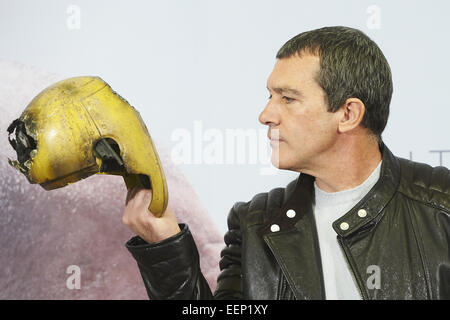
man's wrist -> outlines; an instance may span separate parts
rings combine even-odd
[[[184,233],[188,231],[189,231],[188,226],[185,224],[178,224],[176,229],[174,229],[174,231],[170,236],[159,239],[153,241],[144,237],[137,235],[132,238],[126,243],[126,247],[130,249],[131,248],[140,248],[143,246],[157,246],[165,244],[166,242],[168,243],[175,240],[179,237]]]

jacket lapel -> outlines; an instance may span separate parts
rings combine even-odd
[[[313,184],[314,178],[308,175],[301,174],[297,181],[294,190],[287,190],[286,200],[280,209],[273,215],[271,219],[262,226],[260,230],[261,235],[273,254],[294,294],[297,299],[325,299],[320,252],[318,244],[316,227],[312,209],[313,198]],[[294,210],[295,215],[290,214],[286,214],[288,210]]]

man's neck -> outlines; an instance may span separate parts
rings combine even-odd
[[[382,157],[377,141],[369,138],[368,142],[354,141],[350,144],[348,141],[344,144],[335,146],[331,156],[322,167],[319,167],[317,171],[312,173],[316,178],[317,187],[326,192],[336,192],[354,188],[364,182],[376,168],[381,161]]]

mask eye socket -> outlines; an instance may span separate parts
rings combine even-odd
[[[112,174],[121,174],[126,173],[125,167],[122,159],[120,156],[120,150],[119,146],[114,139],[108,138],[102,138],[96,142],[94,149],[96,154],[101,160],[100,172],[104,172]],[[142,185],[147,189],[151,189],[151,180],[147,175],[139,174],[138,173],[137,178]]]
[[[23,122],[16,118],[7,129],[8,133],[8,139],[11,145],[15,150],[17,154],[17,158],[20,166],[25,167],[27,161],[31,160],[31,156],[30,153],[36,153],[37,146],[36,142],[33,137],[27,134],[24,122]],[[15,130],[15,139],[11,139],[10,135],[14,133]]]
[[[96,142],[94,149],[99,158],[101,158],[102,161],[100,169],[100,172],[119,172],[124,171],[124,164],[120,156],[120,149],[117,143],[113,139],[109,138],[103,138]]]

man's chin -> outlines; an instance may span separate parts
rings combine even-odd
[[[282,157],[281,158],[276,154],[273,153],[271,159],[271,161],[272,165],[280,170],[283,170],[296,171],[300,172],[299,168],[298,170],[299,164],[293,161],[289,161],[286,159]]]
[[[271,160],[273,166],[281,170],[290,170],[292,163],[289,163],[289,159],[287,159],[286,155],[286,148],[280,148],[280,144],[284,144],[286,142],[282,141],[272,141],[271,144],[272,149]],[[283,152],[280,151],[285,151]]]
[[[272,155],[271,161],[273,166],[281,170],[289,170],[290,166],[284,161],[282,159],[280,160],[278,156],[276,156]]]

